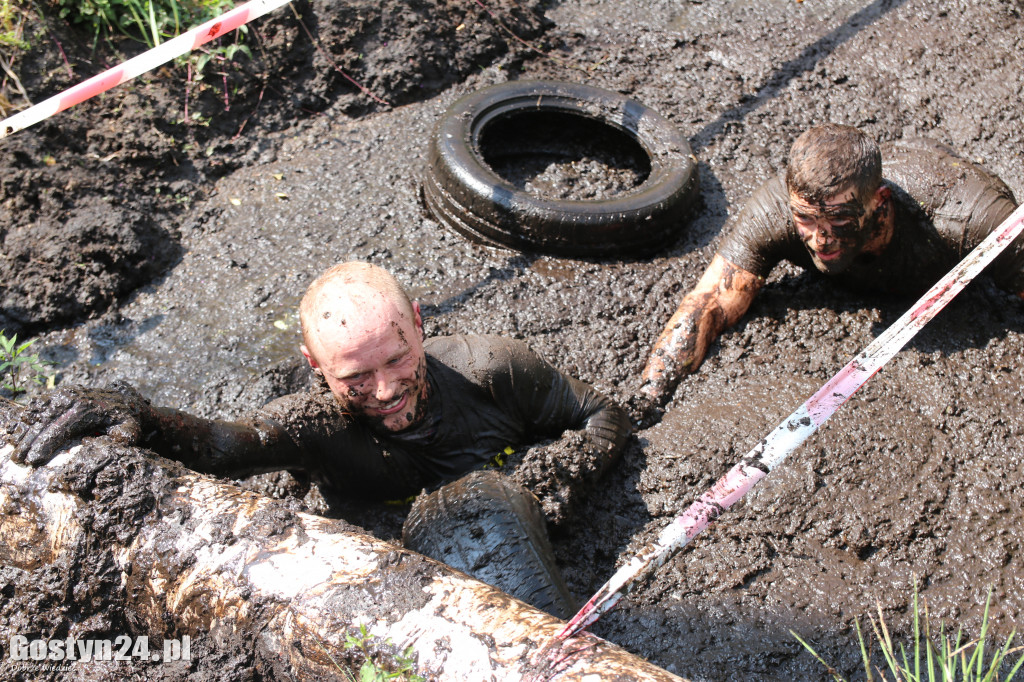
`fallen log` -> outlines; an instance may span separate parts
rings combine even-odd
[[[59,562],[74,569],[76,582],[94,579],[81,565],[114,565],[121,583],[104,608],[123,608],[131,633],[110,633],[157,641],[189,637],[192,652],[224,652],[247,659],[246,664],[261,678],[287,680],[344,679],[369,659],[382,670],[406,669],[429,680],[677,680],[681,679],[587,632],[565,643],[554,639],[565,623],[438,562],[364,534],[349,524],[296,511],[285,504],[196,473],[144,450],[115,444],[106,439],[88,439],[40,468],[21,466],[10,461],[11,446],[0,447],[0,564],[30,571]],[[346,648],[346,635],[366,645]],[[50,638],[70,636],[67,631],[47,633]],[[97,560],[96,553],[108,553],[106,562]],[[162,665],[140,660],[133,665]]]

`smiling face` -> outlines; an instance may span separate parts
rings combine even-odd
[[[876,192],[866,204],[860,200],[853,188],[838,192],[818,203],[811,202],[791,191],[789,197],[791,210],[797,231],[818,270],[827,274],[834,274],[846,270],[860,254],[874,250],[883,235],[887,190]]]
[[[312,307],[310,325],[302,351],[312,368],[323,376],[334,396],[345,410],[369,423],[374,429],[395,432],[406,429],[422,420],[425,414],[427,394],[426,359],[424,354],[422,321],[418,304],[408,305],[369,285],[349,282],[343,286],[328,284],[317,295]]]

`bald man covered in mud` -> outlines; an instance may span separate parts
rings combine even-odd
[[[694,289],[685,296],[656,342],[642,374],[640,393],[652,408],[668,402],[682,376],[697,369],[714,339],[746,313],[773,267],[784,259],[853,288],[887,293],[919,295],[932,286],[1014,211],[1017,202],[1004,182],[936,142],[920,138],[887,144],[883,154],[875,142],[855,128],[827,123],[807,130],[793,143],[784,174],[768,181],[755,192],[724,236],[716,255]],[[1024,297],[1024,241],[1017,239],[986,270],[1001,288]]]
[[[318,474],[339,492],[364,498],[401,499],[483,467],[502,451],[575,432],[574,467],[579,466],[578,481],[553,486],[545,467],[520,466],[512,477],[538,495],[550,522],[561,522],[572,499],[580,494],[619,456],[631,427],[625,412],[591,387],[556,370],[520,341],[493,336],[453,336],[424,339],[420,309],[387,271],[366,263],[350,262],[329,269],[309,287],[301,304],[302,353],[321,380],[312,391],[278,398],[240,422],[201,419],[178,410],[152,406],[127,384],[117,384],[105,390],[66,387],[29,407],[29,427],[16,444],[15,460],[43,462],[70,439],[104,430],[118,440],[135,442],[205,473],[238,476],[283,469],[307,470]]]

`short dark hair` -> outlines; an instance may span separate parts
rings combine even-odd
[[[877,143],[861,131],[851,126],[828,123],[810,128],[798,137],[791,147],[786,168],[786,184],[789,191],[812,203],[820,202],[851,186],[855,187],[859,199],[866,200],[882,183],[881,156]]]

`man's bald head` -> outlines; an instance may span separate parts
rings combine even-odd
[[[415,319],[415,313],[411,300],[396,279],[381,267],[365,262],[352,261],[336,265],[327,270],[309,286],[300,304],[300,322],[304,345],[311,350],[318,348],[322,334],[343,331],[338,327],[344,327],[354,332],[360,327],[369,324],[379,324],[381,315],[390,310],[409,320]]]
[[[381,268],[367,263],[349,262],[331,268],[309,287],[299,308],[304,342],[300,349],[312,368],[323,377],[332,393],[347,413],[370,422],[371,428],[392,432],[400,431],[420,422],[426,414],[428,391],[427,363],[423,343],[423,329],[418,305],[414,304],[394,278]]]

